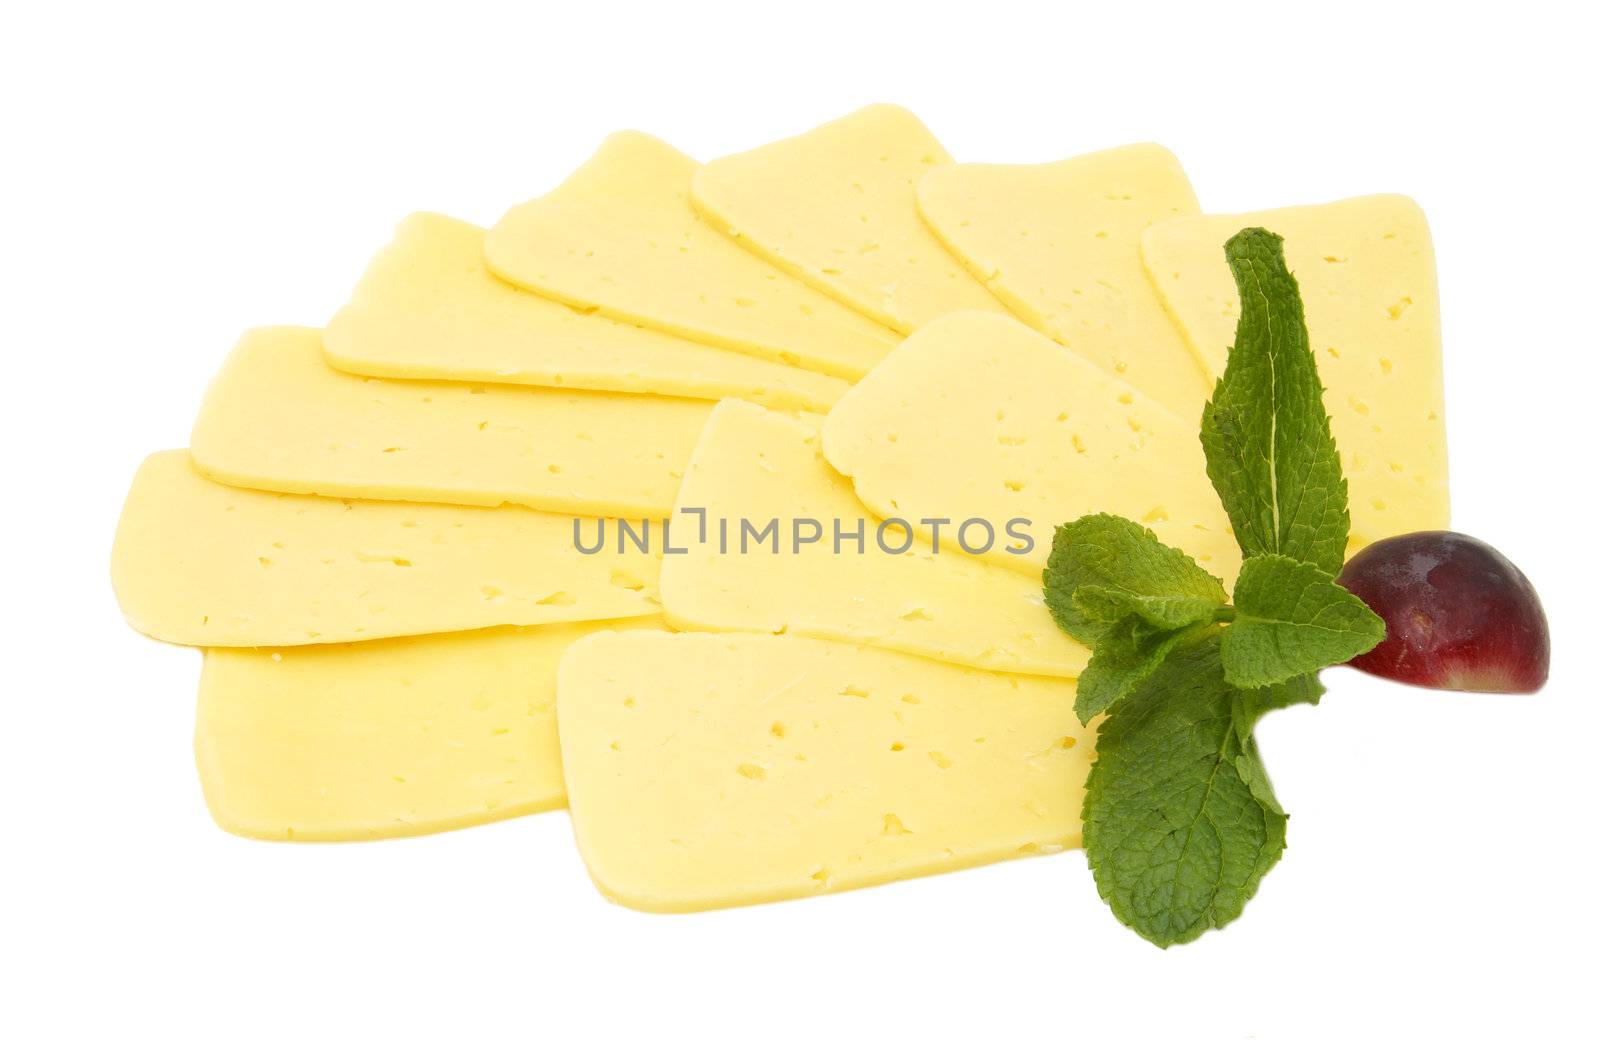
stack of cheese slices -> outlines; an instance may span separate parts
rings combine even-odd
[[[1139,520],[1231,581],[1240,559],[1203,467],[1197,419],[1231,341],[1238,304],[1221,245],[1242,226],[1278,231],[1300,287],[1351,491],[1353,545],[1448,522],[1437,290],[1426,221],[1408,198],[1377,196],[1231,216],[1203,215],[1178,160],[1157,145],[1135,145],[1043,165],[959,165],[909,112],[875,105],[796,137],[702,165],[648,135],[618,133],[554,192],[511,209],[491,231],[432,213],[407,218],[327,327],[250,330],[211,384],[187,450],[154,454],[137,473],[118,529],[112,569],[129,623],[158,640],[205,648],[195,749],[207,802],[224,829],[251,837],[303,840],[372,839],[439,831],[568,805],[585,862],[605,894],[640,909],[686,910],[813,894],[1076,845],[1093,735],[1073,718],[1074,680],[1088,654],[1053,625],[1039,579],[1055,525],[1100,510]]]

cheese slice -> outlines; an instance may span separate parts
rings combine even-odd
[[[388,838],[444,831],[546,810],[566,804],[555,715],[556,667],[567,647],[585,635],[613,628],[662,628],[658,617],[509,628],[342,645],[206,651],[200,690],[194,749],[205,796],[216,823],[231,833],[268,840],[339,841]]]
[[[1039,165],[960,165],[932,170],[919,184],[918,201],[923,217],[946,244],[1022,320],[1167,406],[1172,412],[1197,423],[1210,385],[1165,313],[1140,261],[1139,234],[1152,223],[1195,213],[1200,208],[1178,160],[1157,144],[1141,144]]]
[[[712,405],[698,400],[466,384],[376,380],[337,372],[325,363],[317,329],[279,327],[247,331],[208,390],[190,441],[194,461],[207,476],[236,486],[348,498],[437,502],[489,506],[510,502],[558,512],[614,516],[665,516],[670,510],[685,464]]]
[[[1221,374],[1238,325],[1237,289],[1224,258],[1223,243],[1242,228],[1260,225],[1284,237],[1285,260],[1298,281],[1330,419],[1350,487],[1351,553],[1379,539],[1410,531],[1448,528],[1450,519],[1439,307],[1434,258],[1427,222],[1418,205],[1402,195],[1376,195],[1324,204],[1231,215],[1204,215],[1156,225],[1144,234],[1143,253],[1149,272],[1194,351],[1213,376]]]
[[[639,551],[584,553],[575,547],[575,519],[510,507],[499,509],[341,500],[243,490],[215,483],[198,474],[185,451],[166,451],[148,457],[136,476],[122,512],[112,553],[112,580],[122,610],[133,628],[163,641],[200,646],[277,646],[342,642],[507,625],[529,625],[645,615],[657,612],[659,556]],[[586,550],[598,534],[591,526],[581,533]]]
[[[657,139],[631,131],[608,137],[596,155],[553,192],[512,209],[488,234],[484,249],[489,266],[504,279],[534,292],[622,320],[816,371],[856,380],[893,346],[896,335],[748,253],[695,215],[688,196],[698,163]]]
[[[847,395],[824,422],[824,454],[836,470],[853,478],[855,492],[875,515],[904,518],[925,535],[933,529],[923,518],[985,519],[998,528],[1019,517],[1029,520],[1035,547],[1024,555],[992,550],[983,556],[1036,576],[1048,559],[1054,527],[1090,513],[1109,512],[1146,524],[1167,544],[1182,549],[1226,581],[1236,576],[1240,558],[1226,516],[1210,484],[1196,427],[1084,359],[1008,317],[975,311],[947,316],[915,333]],[[943,536],[959,545],[950,527]]]
[[[841,380],[578,311],[507,284],[489,272],[482,259],[485,229],[441,215],[419,212],[402,221],[392,243],[373,260],[348,303],[335,316],[322,335],[329,364],[347,372],[394,378],[528,384],[552,387],[707,398],[736,396],[774,407],[826,411],[848,385]]]
[[[646,911],[690,911],[810,896],[1080,845],[1082,792],[1092,754],[1092,738],[1074,718],[1075,684],[1068,680],[1002,676],[876,649],[789,636],[630,633],[598,634],[574,643],[559,668],[557,708],[570,807],[578,845],[596,885],[612,900]]]
[[[932,168],[953,160],[917,117],[897,106],[874,104],[801,135],[708,163],[694,174],[690,195],[702,216],[750,250],[847,305],[904,334],[941,314],[962,309],[1003,310],[998,301],[947,252],[916,214],[916,182]]]
[[[1087,661],[1087,650],[1059,631],[1044,606],[1040,579],[987,564],[945,544],[938,553],[895,525],[882,528],[822,457],[820,420],[808,415],[785,415],[736,400],[724,400],[713,413],[690,465],[664,552],[661,590],[664,610],[675,627],[723,631],[786,632],[881,646],[989,670],[1075,677]],[[1006,542],[1003,529],[997,529],[996,550]]]

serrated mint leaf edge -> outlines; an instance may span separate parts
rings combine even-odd
[[[1210,625],[1202,623],[1174,630],[1159,632],[1140,640],[1136,651],[1128,654],[1096,652],[1078,677],[1074,710],[1079,722],[1086,726],[1095,716],[1112,711],[1136,691],[1140,685],[1154,673],[1173,650],[1192,640]]]
[[[1315,672],[1293,677],[1283,682],[1252,689],[1236,690],[1233,711],[1236,737],[1241,746],[1252,740],[1254,729],[1260,720],[1268,713],[1302,704],[1317,705],[1327,690]]]
[[[1341,569],[1349,537],[1348,488],[1327,415],[1320,378],[1311,350],[1299,286],[1283,259],[1282,237],[1261,228],[1246,228],[1228,240],[1223,250],[1239,293],[1240,317],[1225,369],[1202,413],[1201,439],[1210,479],[1229,517],[1243,555],[1282,553],[1312,562],[1333,575]],[[1296,519],[1303,507],[1311,507],[1304,524]],[[1267,395],[1255,394],[1264,379]]]
[[[1082,614],[1073,599],[1078,589],[1090,585],[1128,593],[1213,598],[1220,607],[1228,598],[1222,582],[1182,551],[1163,544],[1151,530],[1134,521],[1108,513],[1094,513],[1057,526],[1043,576],[1046,607],[1057,624],[1065,633],[1092,649],[1110,625],[1092,620]],[[1106,549],[1108,543],[1118,547],[1114,554]]]
[[[1164,662],[1163,668],[1179,669],[1194,665],[1196,656],[1213,658],[1203,663],[1211,688],[1212,727],[1217,728],[1215,762],[1206,784],[1208,794],[1187,827],[1171,827],[1166,836],[1193,829],[1205,815],[1210,795],[1218,780],[1235,779],[1260,816],[1259,842],[1253,853],[1232,854],[1249,860],[1249,870],[1234,868],[1237,884],[1225,884],[1225,862],[1220,866],[1209,896],[1196,919],[1179,927],[1156,925],[1121,895],[1119,885],[1108,880],[1114,858],[1130,836],[1124,827],[1122,840],[1107,850],[1101,845],[1103,832],[1114,817],[1102,816],[1102,802],[1107,796],[1106,771],[1121,767],[1120,733],[1125,727],[1131,737],[1148,721],[1149,712],[1171,709],[1173,702],[1148,688],[1139,694],[1148,704],[1135,705],[1133,715],[1145,717],[1139,720],[1118,719],[1127,708],[1109,715],[1101,727],[1101,744],[1085,788],[1084,835],[1086,853],[1100,895],[1120,921],[1161,948],[1186,943],[1239,917],[1266,874],[1277,862],[1285,848],[1287,817],[1276,800],[1252,739],[1238,735],[1233,692],[1222,679],[1219,649],[1214,639],[1204,639]],[[1152,812],[1160,823],[1172,824],[1172,817],[1157,802]],[[1177,731],[1193,733],[1199,725],[1190,725]],[[1208,823],[1214,830],[1218,822],[1208,818]],[[1150,776],[1148,766],[1138,774]]]
[[[1234,618],[1222,633],[1222,656],[1227,683],[1244,690],[1265,687],[1341,664],[1375,647],[1385,637],[1385,623],[1362,601],[1313,564],[1278,555],[1258,555],[1245,560],[1234,589]],[[1296,595],[1286,609],[1277,596],[1287,592]],[[1310,616],[1301,616],[1308,597],[1312,599]]]

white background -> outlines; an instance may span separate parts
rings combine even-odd
[[[1296,1059],[1438,1050],[1446,1057],[1594,1058],[1596,694],[1583,658],[1593,655],[1597,189],[1592,36],[1550,4],[1524,2],[1478,17],[1467,4],[1038,4],[748,3],[728,4],[309,5],[38,4],[0,26],[4,485],[4,536],[0,1055],[8,1059],[355,1059],[806,1058],[898,1056]],[[1556,639],[1553,680],[1536,699],[1417,692],[1339,670],[1325,703],[1268,718],[1260,738],[1290,822],[1290,849],[1240,923],[1164,954],[1114,923],[1077,852],[789,904],[685,917],[644,916],[606,904],[590,887],[560,812],[419,840],[318,848],[271,845],[228,837],[208,822],[190,759],[197,654],[145,641],[123,626],[107,584],[107,553],[123,490],[147,451],[182,445],[206,379],[245,326],[325,322],[397,219],[421,207],[491,224],[505,207],[549,188],[614,128],[642,127],[705,159],[791,134],[877,99],[907,104],[965,161],[1042,161],[1136,140],[1160,140],[1181,156],[1208,210],[1236,210],[1394,190],[1419,198],[1434,225],[1443,293],[1456,524],[1510,553],[1542,589]]]

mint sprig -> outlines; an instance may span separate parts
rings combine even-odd
[[[1076,713],[1085,723],[1103,713],[1084,806],[1085,848],[1100,894],[1123,922],[1160,947],[1189,941],[1236,918],[1283,850],[1287,818],[1271,789],[1254,735],[1255,724],[1270,710],[1319,701],[1325,691],[1316,673],[1372,649],[1384,637],[1384,622],[1334,580],[1342,567],[1349,536],[1348,491],[1328,422],[1297,285],[1283,260],[1281,236],[1247,228],[1228,241],[1224,251],[1240,291],[1241,317],[1227,366],[1204,413],[1200,432],[1208,469],[1245,558],[1231,604],[1220,581],[1134,521],[1101,513],[1059,526],[1044,577],[1046,603],[1059,626],[1094,651],[1078,682]]]

